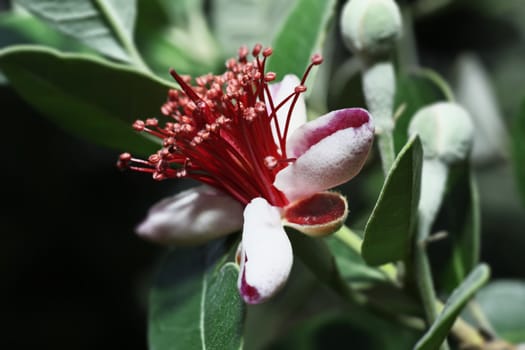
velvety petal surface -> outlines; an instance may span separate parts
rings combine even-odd
[[[261,303],[269,298],[282,288],[288,278],[293,262],[293,256],[292,247],[281,223],[280,209],[272,206],[263,198],[254,198],[246,207],[244,211],[244,221],[241,251],[241,269],[238,282],[239,291],[246,303],[253,304]]]
[[[300,81],[298,77],[294,75],[286,75],[281,82],[272,84],[269,86],[272,99],[275,107],[287,97],[294,92],[295,87],[300,86]],[[297,129],[307,121],[306,107],[303,95],[300,94],[293,110],[288,129],[288,138]],[[280,126],[281,132],[284,132],[287,118],[291,105],[293,99],[291,99],[279,109],[277,113],[277,118]],[[278,145],[277,133],[273,122],[271,125],[275,141]],[[267,105],[268,113],[271,113],[271,108]]]
[[[146,239],[163,244],[172,244],[187,245],[196,244],[240,230],[242,226],[242,215],[243,209],[240,203],[228,195],[214,188],[204,185],[181,192],[174,196],[164,199],[151,208],[146,218],[136,229],[137,234]]]
[[[274,184],[277,188],[285,193],[288,199],[292,200],[329,189],[346,182],[355,176],[361,169],[366,160],[373,141],[374,128],[371,116],[366,110],[358,108],[350,108],[331,112],[305,124],[296,130],[287,142],[288,157],[297,158],[296,160],[277,174]]]

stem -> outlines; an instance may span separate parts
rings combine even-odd
[[[478,330],[473,327],[458,316],[451,330],[455,337],[460,340],[462,344],[476,346],[478,347],[485,344],[485,340]],[[428,307],[432,302],[433,306],[428,308],[436,315],[443,310],[444,305],[435,295],[432,281],[428,262],[428,258],[426,254],[424,244],[419,250],[423,255],[419,257],[423,259],[422,264],[415,264],[416,269],[421,265],[429,271],[422,271],[420,276],[426,280],[425,288],[429,288],[430,292],[424,296],[434,295],[428,299]],[[341,242],[357,252],[361,253],[362,239],[356,233],[346,226],[344,226],[334,234]],[[397,315],[399,321],[406,325],[415,329],[420,329],[420,322],[416,319],[408,317],[408,318],[403,315]],[[386,264],[379,268],[392,279],[395,280],[398,272],[394,264]],[[338,285],[335,289],[339,294],[343,296],[348,293],[348,289]],[[444,343],[442,350],[448,349],[448,345]],[[426,279],[430,276],[430,280]]]
[[[346,226],[344,226],[334,234],[336,237],[348,247],[353,250],[360,254],[361,254],[362,240],[358,235]],[[377,267],[393,282],[397,283],[397,270],[393,264],[387,264]]]
[[[393,109],[395,89],[395,77],[393,65],[390,60],[375,62],[365,62],[365,67],[363,71],[363,90],[368,108],[374,119],[377,134],[379,138],[378,145],[382,161],[383,169],[385,175],[388,173],[395,159],[395,154],[393,140],[394,121],[393,116]]]
[[[424,309],[425,315],[428,325],[433,324],[438,314],[437,310],[435,306],[435,302],[437,299],[434,288],[430,266],[428,257],[426,253],[425,241],[417,241],[414,253],[414,259],[415,269],[414,267],[415,278],[419,291],[422,304]]]
[[[462,319],[463,318],[458,317],[455,322],[452,328],[452,333],[459,339],[460,339],[463,345],[467,346],[467,348],[482,348],[485,343],[484,337],[473,327]],[[444,307],[444,305],[440,302],[436,300],[436,307],[440,313]]]
[[[424,310],[426,320],[428,325],[432,325],[435,321],[438,314],[436,303],[437,298],[435,292],[429,260],[426,250],[426,244],[434,221],[442,201],[445,190],[445,186],[448,175],[448,167],[437,159],[425,159],[423,163],[421,179],[422,179],[419,207],[419,218],[417,235],[414,250],[414,276]],[[446,339],[440,349],[443,350],[449,349]]]
[[[395,159],[395,153],[393,133],[391,132],[385,132],[378,135],[378,145],[380,153],[382,164],[384,174],[387,175]]]

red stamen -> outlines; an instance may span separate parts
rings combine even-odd
[[[186,177],[194,179],[223,190],[245,205],[256,197],[264,197],[273,205],[282,207],[289,202],[284,195],[272,185],[277,173],[295,159],[286,157],[285,143],[290,117],[299,95],[305,91],[304,82],[312,66],[322,63],[322,56],[314,56],[299,86],[276,106],[271,96],[268,84],[276,79],[276,73],[265,71],[266,60],[272,53],[272,49],[255,45],[251,53],[255,59],[248,63],[249,50],[245,47],[240,48],[237,60],[231,59],[226,62],[226,72],[221,75],[208,74],[195,78],[193,85],[190,77],[180,75],[171,68],[170,73],[180,86],[180,90],[169,90],[167,102],[161,107],[162,114],[171,119],[162,125],[156,117],[137,121],[132,125],[136,131],[148,133],[162,141],[162,148],[144,160],[134,158],[128,153],[122,153],[116,165],[121,169],[129,169],[150,174],[157,180]],[[285,126],[279,125],[276,113],[292,99]],[[277,134],[278,144],[276,146],[272,133],[272,123]]]

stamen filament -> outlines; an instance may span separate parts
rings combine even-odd
[[[253,198],[264,197],[271,205],[284,206],[289,202],[286,196],[273,185],[277,173],[296,159],[286,157],[286,140],[292,113],[300,95],[305,89],[303,84],[313,65],[320,63],[318,58],[307,68],[300,85],[277,105],[273,100],[269,84],[275,79],[275,73],[265,71],[267,59],[273,52],[270,48],[263,49],[261,45],[256,45],[251,52],[255,59],[248,61],[248,48],[242,47],[239,51],[237,59],[231,59],[226,62],[226,72],[221,75],[208,74],[195,78],[194,83],[188,77],[179,75],[173,68],[169,72],[181,88],[169,90],[167,102],[161,107],[161,113],[171,119],[161,126],[156,118],[136,121],[133,126],[136,131],[143,132],[162,140],[162,148],[145,160],[133,158],[127,153],[122,154],[118,162],[118,167],[151,174],[155,180],[187,177],[223,190],[242,203],[247,205]],[[284,127],[280,125],[277,113],[287,103],[291,104]]]

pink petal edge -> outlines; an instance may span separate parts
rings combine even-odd
[[[331,112],[312,121],[307,123],[295,131],[288,141],[287,145],[289,152],[288,156],[297,158],[295,162],[282,170],[276,176],[274,184],[277,188],[285,193],[289,200],[294,200],[317,192],[321,192],[346,182],[358,174],[365,162],[372,144],[374,133],[374,128],[371,116],[366,110],[358,108],[350,108]]]

